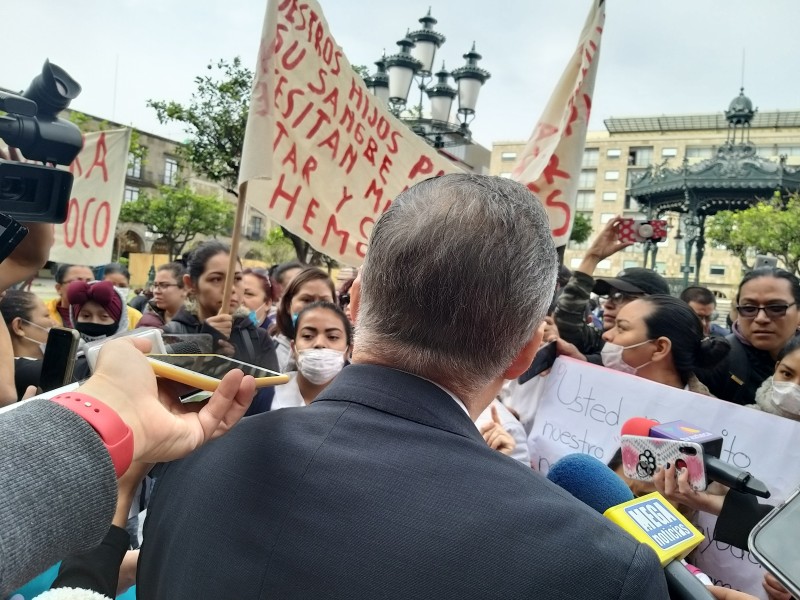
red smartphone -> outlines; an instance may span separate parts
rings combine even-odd
[[[667,237],[667,222],[664,220],[638,220],[626,218],[620,220],[617,235],[619,241],[624,242],[643,242],[647,240],[651,240],[658,243]]]

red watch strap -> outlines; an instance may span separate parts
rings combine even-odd
[[[95,398],[78,392],[69,392],[60,394],[52,398],[53,402],[57,403],[75,412],[87,421],[99,435],[111,457],[117,477],[122,476],[128,469],[133,459],[134,441],[131,429],[114,410]]]

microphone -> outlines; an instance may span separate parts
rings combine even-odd
[[[670,597],[674,600],[694,600],[713,599],[712,595],[701,581],[690,572],[680,561],[704,540],[704,536],[657,492],[634,499],[633,494],[624,482],[604,464],[593,457],[583,454],[571,454],[560,459],[550,467],[547,478],[551,481],[619,526],[637,540],[654,550],[664,568]]]
[[[684,421],[674,421],[662,424],[649,419],[636,417],[626,421],[621,430],[622,435],[637,435],[656,438],[699,443],[703,448],[703,460],[707,478],[743,493],[747,493],[764,498],[769,498],[771,494],[765,483],[755,478],[752,474],[724,461],[719,458],[722,447],[722,437]]]
[[[201,347],[196,343],[192,341],[179,341],[171,344],[165,344],[166,354],[203,354]]]

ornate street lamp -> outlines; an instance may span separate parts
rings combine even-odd
[[[364,78],[369,90],[414,131],[435,147],[457,146],[471,143],[469,124],[474,118],[477,100],[481,87],[491,76],[489,72],[477,66],[477,62],[483,57],[476,52],[474,41],[471,51],[463,55],[467,63],[449,74],[444,67],[435,74],[436,80],[432,85],[432,67],[437,51],[445,41],[446,37],[432,28],[438,21],[431,16],[430,8],[427,15],[420,19],[421,29],[407,33],[406,37],[396,43],[400,48],[397,53],[377,61],[378,72]],[[408,96],[412,81],[416,81],[420,91],[419,103],[415,106],[408,107]],[[451,121],[452,103],[457,94],[459,101],[456,122]],[[430,117],[423,115],[423,101],[426,94],[430,103]],[[458,90],[448,83],[451,76],[457,82]]]

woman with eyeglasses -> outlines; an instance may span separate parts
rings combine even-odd
[[[754,404],[757,390],[765,380],[773,374],[778,357],[782,350],[795,336],[800,325],[800,312],[797,307],[800,300],[800,280],[787,270],[771,267],[765,267],[748,272],[740,283],[735,302],[737,319],[732,326],[732,333],[725,338],[731,343],[731,351],[727,359],[711,371],[698,373],[701,380],[715,396],[742,405]]]
[[[153,286],[153,298],[147,305],[142,317],[137,326],[142,327],[162,327],[170,322],[183,305],[186,297],[183,281],[183,266],[179,263],[173,262],[158,267]]]
[[[0,300],[0,310],[10,335],[15,360],[14,371],[17,398],[21,398],[30,384],[38,387],[44,350],[50,328],[56,325],[49,315],[49,311],[41,299],[32,293],[19,290],[8,290]]]

